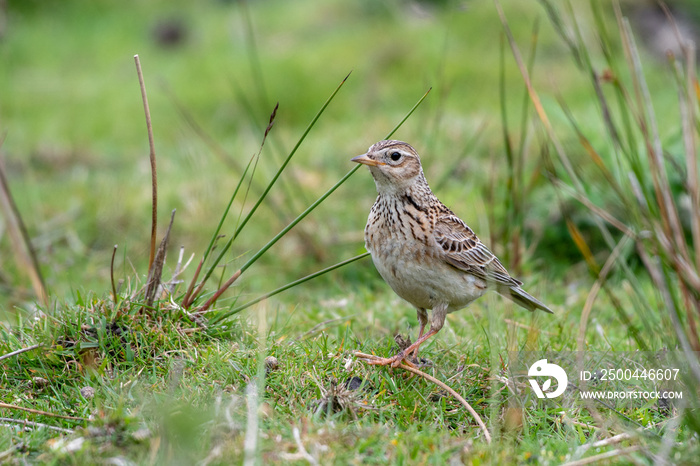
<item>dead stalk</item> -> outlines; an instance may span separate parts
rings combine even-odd
[[[14,410],[18,410],[40,415],[59,418],[64,419],[87,422],[90,420],[83,418],[70,416],[60,415],[44,411],[23,407],[18,406],[0,402],[0,408],[4,408]]]
[[[157,181],[156,158],[155,148],[152,125],[145,84],[139,57],[137,53],[134,57],[140,86],[146,121],[149,143],[149,155],[151,167],[152,181],[152,218],[151,239],[149,259],[149,273],[155,257],[156,245],[157,217]]]
[[[241,274],[241,270],[240,269],[234,273],[234,274],[210,299],[206,301],[206,303],[199,308],[196,312],[200,313],[204,312],[209,309],[210,306],[236,281]]]
[[[41,347],[41,344],[37,344],[32,346],[24,348],[8,353],[4,355],[0,356],[0,361],[28,351]]]
[[[30,239],[28,232],[12,196],[2,163],[0,163],[0,208],[5,211],[8,226],[7,230],[19,265],[23,268],[30,280],[35,293],[40,303],[48,310],[48,297],[46,290],[45,283],[40,269],[38,260]]]
[[[58,427],[43,423],[33,421],[29,421],[25,419],[17,419],[0,417],[0,422],[4,423],[13,424],[17,424],[28,427],[39,427],[64,433],[70,434],[74,433],[75,430]],[[0,455],[0,461],[2,458]]]

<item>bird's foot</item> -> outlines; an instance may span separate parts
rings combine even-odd
[[[372,355],[368,355],[363,353],[357,352],[356,355],[358,358],[362,359],[367,363],[371,365],[390,366],[393,368],[397,368],[403,363],[411,367],[416,368],[415,364],[408,359],[404,351],[401,351],[394,356],[389,358],[384,358]]]

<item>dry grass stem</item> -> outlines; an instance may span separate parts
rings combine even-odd
[[[46,290],[45,283],[40,269],[38,260],[30,239],[29,234],[23,221],[19,211],[10,191],[3,165],[0,160],[0,207],[5,213],[8,235],[13,246],[13,250],[19,267],[24,270],[31,282],[35,293],[39,301],[44,307],[48,308],[48,297]]]
[[[298,454],[304,459],[313,465],[319,465],[318,461],[311,455],[308,453],[303,444],[300,436],[300,432],[299,428],[295,426],[293,429],[293,436],[298,449]]]
[[[204,259],[200,259],[200,261],[191,280],[186,293],[182,301],[182,307],[186,309],[190,306],[191,302],[195,299],[196,295],[193,294],[195,285],[202,268]]]
[[[83,418],[70,416],[60,415],[44,411],[14,405],[0,402],[0,408],[5,408],[7,409],[24,411],[29,413],[42,415],[64,419],[87,422],[90,420]]]
[[[210,299],[205,302],[196,312],[200,313],[204,312],[209,309],[210,306],[239,278],[241,274],[241,270],[239,269],[234,273],[232,277],[228,279]]]
[[[165,234],[158,248],[157,253],[152,265],[149,269],[149,273],[145,295],[145,302],[147,307],[152,307],[155,300],[155,296],[161,282],[162,272],[166,256],[166,250],[171,230],[174,222],[175,210],[172,210],[170,222]]]
[[[24,348],[19,349],[1,356],[0,357],[0,361],[31,350],[36,349],[42,346],[41,344],[37,344],[32,346]]]
[[[619,443],[623,441],[631,439],[632,435],[628,433],[623,433],[601,440],[594,442],[589,446],[592,448],[597,448],[604,447]]]
[[[19,419],[0,417],[0,422],[7,424],[0,424],[1,425],[9,426],[11,424],[17,424],[28,427],[35,427],[47,428],[47,429],[70,434],[74,433],[74,430],[53,426],[43,423],[38,422]]]
[[[155,146],[152,128],[152,124],[145,84],[139,57],[137,53],[134,58],[138,76],[144,108],[146,122],[149,142],[149,156],[151,168],[152,182],[152,219],[151,238],[149,260],[149,274],[154,261],[156,245],[157,217],[157,180],[156,159]]]

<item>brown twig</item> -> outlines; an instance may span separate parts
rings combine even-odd
[[[24,348],[8,353],[4,355],[0,356],[0,361],[22,353],[25,352],[41,347],[41,344],[37,344],[32,346]]]
[[[18,406],[0,402],[0,408],[3,408],[23,411],[31,413],[64,419],[80,421],[86,422],[89,421],[88,419],[77,417],[61,415],[35,409],[23,407]]]
[[[191,303],[195,299],[192,295],[196,281],[200,273],[203,263],[204,259],[200,259],[200,261],[191,280],[190,284],[184,297],[182,301],[182,307],[187,309]]]
[[[199,308],[196,312],[201,313],[206,311],[220,295],[224,293],[238,278],[242,274],[240,269],[235,272],[231,278],[224,283],[216,293]]]
[[[28,275],[35,293],[39,301],[44,307],[48,309],[48,297],[46,290],[45,283],[39,267],[39,263],[27,230],[16,204],[12,196],[2,163],[0,163],[0,208],[4,211],[7,219],[8,231],[18,263],[25,271]]]
[[[487,443],[491,444],[491,436],[486,426],[479,415],[463,397],[453,389],[441,381],[415,368],[402,363],[398,367],[420,376],[437,385],[448,392],[463,405],[472,416],[482,430]],[[380,359],[376,356],[360,352],[355,352],[355,356],[362,360],[369,360]]]
[[[149,260],[149,273],[153,264],[155,256],[156,246],[157,214],[157,181],[156,158],[154,140],[152,128],[152,124],[148,102],[145,84],[138,54],[134,56],[141,92],[144,107],[149,143],[149,155],[151,167],[152,181],[152,221],[151,238]]]
[[[150,269],[145,296],[146,307],[152,307],[157,290],[161,282],[162,272],[164,265],[166,254],[166,250],[171,230],[174,222],[175,210],[172,210],[171,217],[169,225],[157,251],[153,265]]]

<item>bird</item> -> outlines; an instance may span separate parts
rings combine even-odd
[[[351,161],[368,166],[375,182],[378,196],[370,212],[364,232],[365,246],[370,253],[377,271],[398,296],[415,307],[420,327],[418,339],[392,357],[386,358],[377,357],[366,362],[371,364],[397,367],[404,362],[414,366],[409,357],[416,359],[420,345],[440,331],[448,314],[463,308],[490,290],[494,290],[527,310],[553,313],[551,309],[523,289],[521,281],[511,276],[496,256],[483,244],[471,228],[439,200],[431,190],[424,175],[419,154],[410,144],[397,140],[382,140],[370,146],[366,153],[353,157]],[[429,330],[424,332],[429,321]]]

